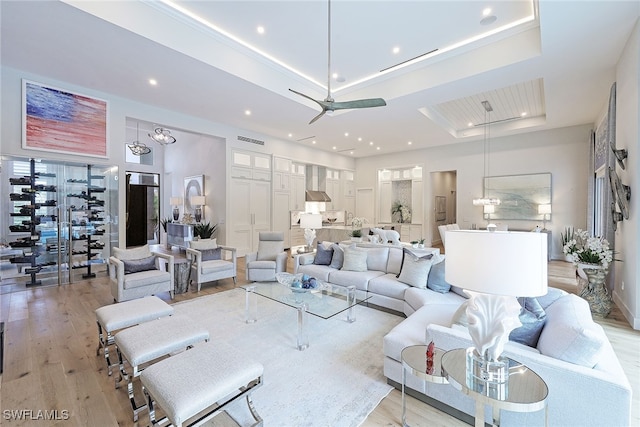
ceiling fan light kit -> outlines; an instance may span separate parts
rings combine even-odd
[[[348,109],[369,108],[382,106],[386,106],[386,101],[381,98],[364,99],[340,102],[335,102],[331,95],[331,0],[328,0],[328,55],[327,78],[327,97],[323,100],[317,100],[300,92],[290,89],[289,90],[294,93],[310,100],[318,104],[323,110],[308,123],[311,124],[315,122],[329,111]]]

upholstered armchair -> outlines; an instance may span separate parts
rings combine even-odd
[[[174,256],[150,251],[149,246],[145,245],[140,247],[129,249],[113,248],[113,254],[109,259],[109,272],[112,295],[116,302],[120,302],[169,291],[172,300],[174,296]]]
[[[444,248],[445,245],[445,239],[446,231],[453,230],[458,230],[460,229],[458,225],[459,224],[448,224],[446,225],[442,225],[438,226],[438,229],[441,237],[441,241]]]
[[[284,250],[284,232],[259,232],[259,238],[258,251],[253,253],[247,253],[245,257],[246,265],[246,279],[252,282],[261,281],[275,281],[275,274],[281,272],[286,272],[287,254]]]
[[[233,278],[234,284],[236,283],[237,269],[237,261],[236,248],[226,246],[218,245],[216,239],[202,239],[188,242],[189,247],[186,250],[187,258],[191,264],[190,279],[197,283],[197,291],[200,292],[202,283],[228,278]],[[230,260],[226,258],[230,255]]]

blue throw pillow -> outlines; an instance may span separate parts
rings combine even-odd
[[[222,248],[218,247],[214,249],[206,249],[200,250],[202,259],[202,261],[216,260],[220,260],[221,258],[221,252]]]
[[[340,269],[343,267],[344,259],[344,251],[342,247],[341,248],[339,244],[335,243],[331,245],[331,247],[333,251],[332,258],[329,266],[336,269]]]
[[[546,321],[546,313],[536,298],[526,297],[522,297],[517,299],[521,306],[521,311],[519,316],[522,326],[513,330],[509,336],[509,340],[516,342],[535,348],[537,344]]]
[[[318,242],[317,245],[316,255],[314,259],[314,264],[319,265],[330,265],[333,257],[334,249],[331,247],[327,248],[322,242]]]
[[[145,271],[158,269],[156,267],[155,259],[157,258],[153,255],[148,257],[140,259],[130,260],[121,260],[124,264],[124,274],[130,274]]]
[[[432,265],[427,281],[427,287],[432,290],[436,292],[442,293],[446,293],[450,291],[451,286],[445,279],[445,264],[446,260],[442,261]]]

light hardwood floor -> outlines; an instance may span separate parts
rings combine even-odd
[[[113,378],[107,376],[103,356],[96,356],[96,331],[94,309],[112,302],[107,277],[102,277],[69,285],[40,288],[0,295],[0,321],[5,322],[5,361],[0,383],[0,424],[10,426],[21,425],[54,426],[132,426],[130,406],[124,389],[114,390]],[[634,399],[630,426],[640,426],[640,332],[632,329],[615,308],[610,318],[597,320],[603,326],[634,389]],[[460,426],[465,424],[413,398],[408,398],[408,416],[413,426]],[[362,426],[401,426],[401,393],[394,389],[368,417]],[[549,284],[575,293],[574,269],[569,264],[553,260],[549,266]],[[9,420],[7,410],[31,410],[34,417],[38,410],[57,410],[58,421],[23,421]],[[181,301],[234,288],[232,279],[225,279],[214,284],[204,285],[200,294],[193,291],[175,297],[175,301]],[[245,283],[243,259],[240,259],[238,283]],[[138,425],[147,425],[149,418],[142,414]],[[71,418],[64,421],[65,415],[67,410]]]

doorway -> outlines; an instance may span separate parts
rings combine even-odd
[[[126,175],[126,247],[141,246],[147,244],[156,244],[159,242],[160,200],[160,195],[159,174],[131,172],[127,170]]]
[[[430,223],[432,240],[431,244],[441,244],[441,237],[437,226],[457,223],[457,171],[451,171],[431,172],[431,208]]]

